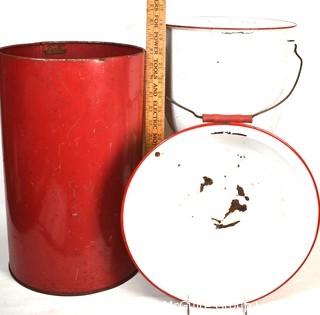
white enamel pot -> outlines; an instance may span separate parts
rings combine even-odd
[[[294,38],[295,23],[291,22],[276,20],[244,18],[209,17],[198,17],[167,26],[167,72],[166,79],[167,83],[166,92],[167,99],[166,114],[169,124],[174,132],[201,123],[202,114],[253,115],[272,107],[285,99],[295,86],[296,82],[301,70],[302,61],[297,52],[297,48]],[[274,131],[282,111],[278,109],[254,118],[254,124],[268,130]]]

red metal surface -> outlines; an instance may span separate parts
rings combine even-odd
[[[89,293],[112,287],[130,278],[136,270],[125,250],[120,229],[120,208],[124,186],[132,170],[141,158],[142,136],[144,51],[136,47],[116,44],[68,42],[64,43],[40,43],[5,47],[0,50],[1,70],[1,100],[4,159],[6,186],[10,269],[16,279],[26,286],[39,291],[54,294],[69,295]]]
[[[212,114],[203,114],[202,118],[203,120],[203,122],[220,123],[252,123],[253,119],[253,116],[251,115],[230,115]]]

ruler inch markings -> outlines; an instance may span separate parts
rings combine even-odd
[[[145,105],[145,148],[147,152],[164,139],[165,119],[165,58],[166,32],[165,9],[165,0],[147,0],[147,39],[146,52]]]

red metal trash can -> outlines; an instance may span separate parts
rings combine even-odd
[[[124,186],[132,170],[141,158],[142,149],[144,50],[134,46],[94,42],[46,42],[5,47],[0,49],[2,130],[6,188],[10,270],[14,278],[23,285],[41,292],[62,295],[73,295],[90,293],[113,287],[129,279],[136,271],[124,247],[120,229],[120,209]]]

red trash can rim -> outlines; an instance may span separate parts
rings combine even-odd
[[[46,42],[38,42],[5,46],[0,48],[0,55],[12,58],[39,61],[71,61],[75,62],[80,61],[103,61],[107,59],[128,57],[141,54],[145,51],[143,48],[133,45],[109,42],[89,41],[48,41]]]

